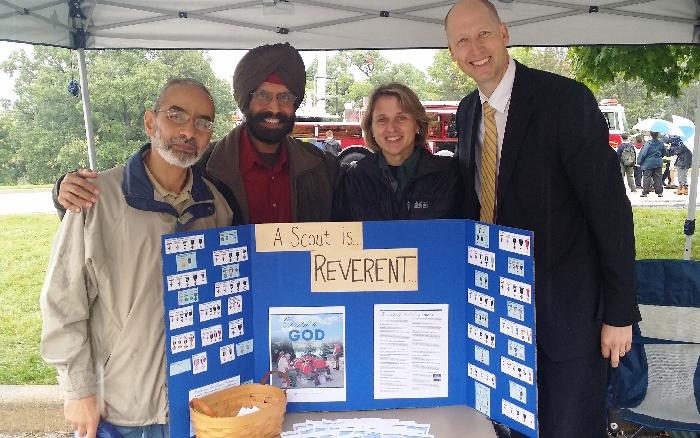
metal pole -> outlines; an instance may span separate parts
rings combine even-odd
[[[98,171],[93,131],[93,127],[91,113],[91,108],[86,70],[84,49],[80,47],[77,51],[81,90],[83,106],[85,127],[87,142],[90,168],[94,171]]]
[[[319,114],[327,114],[326,105],[326,83],[327,65],[326,52],[322,51],[318,52],[317,61],[318,59],[317,68],[317,75],[316,108]]]
[[[691,177],[689,193],[688,215],[684,225],[684,234],[686,234],[686,241],[684,255],[684,260],[690,260],[692,248],[692,240],[695,229],[695,217],[697,201],[698,187],[698,170],[700,150],[699,144],[700,142],[700,135],[698,135],[697,129],[700,125],[700,90],[699,88],[697,98],[696,118],[695,122],[696,130],[694,137],[694,145],[685,145],[691,147],[693,153],[691,169]]]

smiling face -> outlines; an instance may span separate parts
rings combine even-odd
[[[416,142],[416,135],[419,131],[418,124],[415,118],[404,110],[400,105],[397,96],[381,96],[375,101],[371,120],[371,129],[374,139],[379,146],[388,164],[394,166],[399,166],[413,153]]]
[[[274,145],[275,150],[285,136],[292,131],[295,121],[295,110],[293,105],[289,106],[284,106],[280,105],[277,96],[282,93],[289,93],[290,91],[285,85],[263,82],[256,90],[262,90],[273,96],[268,104],[262,104],[251,98],[249,107],[244,113],[246,117],[246,122],[249,133],[253,138],[267,145]]]
[[[472,78],[477,84],[479,88],[487,97],[491,95],[502,79],[508,67],[509,57],[506,47],[509,41],[508,29],[504,23],[500,22],[496,13],[480,0],[463,0],[456,3],[449,13],[446,22],[446,30],[448,45],[452,60],[456,62],[462,71]]]
[[[164,93],[162,103],[157,112],[151,111],[145,111],[144,120],[147,134],[151,137],[152,149],[165,159],[169,164],[184,168],[188,167],[196,163],[208,146],[213,133],[196,128],[194,120],[201,119],[213,121],[215,114],[214,104],[205,91],[196,86],[183,84],[176,84],[169,87]],[[168,110],[179,111],[188,115],[188,120],[184,123],[178,123],[170,119],[167,114]]]

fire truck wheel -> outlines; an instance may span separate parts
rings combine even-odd
[[[358,161],[366,156],[366,155],[360,152],[353,152],[339,158],[340,163],[343,165],[349,166]]]

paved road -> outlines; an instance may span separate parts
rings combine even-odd
[[[55,432],[40,433],[24,432],[11,433],[5,432],[0,432],[0,438],[72,438],[75,436],[72,434],[66,434]]]
[[[21,189],[17,190],[4,190],[0,191],[0,215],[13,214],[36,213],[42,213],[55,212],[52,201],[50,189]]]
[[[51,213],[55,212],[51,198],[51,194],[50,189],[22,189],[20,190],[4,190],[0,191],[0,215],[9,214],[40,213]],[[635,193],[627,192],[633,206],[674,208],[687,209],[689,200],[689,195],[675,195],[673,189],[665,189],[663,195],[660,199],[655,193],[651,193],[645,198],[640,198],[641,190],[639,190]],[[696,206],[700,206],[700,202],[697,202]]]
[[[663,193],[663,197],[659,197],[653,192],[649,193],[647,197],[644,198],[640,197],[641,193],[641,189],[637,189],[637,192],[631,192],[627,189],[627,194],[631,202],[632,206],[639,207],[656,207],[673,208],[688,209],[689,195],[677,195],[673,193],[677,190],[675,189],[664,189]],[[696,207],[700,206],[700,202],[696,198]]]

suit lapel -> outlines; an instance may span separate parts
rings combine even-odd
[[[481,108],[478,89],[464,98],[460,104],[458,110],[458,135],[459,139],[456,157],[461,163],[462,177],[465,188],[465,217],[469,219],[479,220],[479,202],[475,190],[475,176],[476,172],[475,159],[475,145],[478,140],[477,136],[481,115]]]
[[[499,209],[502,204],[503,198],[507,190],[528,127],[531,121],[534,111],[534,90],[533,79],[530,73],[530,69],[521,64],[516,62],[516,70],[508,114],[501,154],[499,169],[497,192],[497,204]]]

